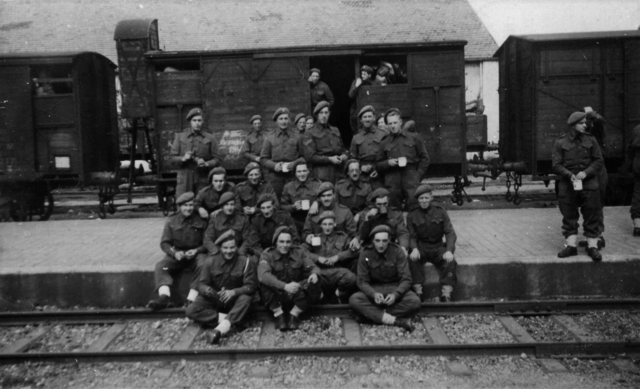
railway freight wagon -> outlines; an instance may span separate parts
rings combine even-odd
[[[607,203],[623,203],[628,191],[619,189],[625,187],[626,177],[616,172],[624,160],[624,151],[632,128],[640,123],[640,31],[604,32],[510,36],[494,55],[499,58],[500,96],[500,127],[499,150],[502,165],[494,173],[504,170],[520,174],[531,174],[534,180],[548,181],[553,178],[552,165],[552,152],[555,139],[567,130],[566,120],[572,112],[593,109],[606,119],[603,153],[610,176]]]
[[[14,220],[46,220],[51,214],[53,207],[52,189],[61,184],[88,185],[93,172],[115,171],[118,165],[118,137],[115,98],[115,65],[104,56],[91,52],[53,52],[49,53],[0,54],[0,202]]]
[[[223,166],[234,174],[239,174],[248,162],[239,152],[250,127],[248,121],[253,115],[260,114],[267,129],[275,129],[271,114],[279,107],[288,107],[294,117],[298,113],[311,114],[309,68],[321,68],[321,80],[329,85],[335,97],[330,123],[339,128],[348,147],[352,136],[349,113],[352,102],[348,96],[350,85],[360,73],[360,65],[375,65],[383,61],[396,64],[406,77],[398,77],[395,83],[384,86],[368,86],[361,88],[356,104],[358,109],[372,103],[380,113],[392,107],[400,108],[404,120],[416,120],[418,132],[426,143],[431,162],[427,175],[433,177],[452,177],[454,184],[454,201],[461,203],[466,174],[466,141],[464,41],[425,42],[417,44],[280,48],[246,51],[159,51],[157,20],[129,20],[118,23],[115,34],[123,99],[123,116],[131,120],[153,123],[152,146],[155,150],[160,206],[170,203],[177,168],[169,161],[170,146],[176,132],[189,126],[184,117],[190,109],[199,105],[204,111],[205,129],[215,134],[221,147]]]

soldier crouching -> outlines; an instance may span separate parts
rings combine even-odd
[[[299,328],[299,315],[320,299],[320,287],[319,278],[320,270],[311,260],[306,252],[300,246],[292,246],[292,234],[287,226],[278,227],[273,236],[274,247],[269,248],[263,252],[258,268],[258,276],[262,300],[266,307],[273,312],[276,323],[276,329],[283,331],[288,329],[295,330]],[[284,311],[293,305],[288,315]]]
[[[373,239],[373,245],[365,246],[358,259],[357,285],[360,291],[352,295],[349,300],[350,306],[357,312],[368,319],[378,323],[399,326],[410,332],[414,328],[410,318],[405,317],[416,312],[420,306],[420,299],[410,290],[412,281],[406,254],[398,245],[390,242],[390,228],[385,225],[379,225],[372,230],[370,235]]]
[[[201,272],[197,287],[199,294],[194,303],[190,304],[186,310],[187,317],[205,326],[216,326],[214,330],[206,332],[207,340],[214,345],[219,342],[222,335],[226,335],[232,326],[240,322],[245,318],[251,307],[252,298],[256,290],[257,284],[255,266],[248,257],[238,254],[238,247],[233,230],[229,230],[214,242],[221,248],[219,253],[208,257]]]

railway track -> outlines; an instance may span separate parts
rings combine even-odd
[[[320,318],[326,322],[339,323],[338,327],[328,328],[334,332],[338,331],[335,344],[327,346],[290,345],[278,346],[280,342],[294,333],[277,333],[271,318],[265,310],[255,312],[253,335],[260,334],[251,346],[240,347],[202,347],[201,330],[196,324],[187,322],[182,309],[173,309],[157,312],[146,310],[121,310],[16,312],[0,314],[0,331],[21,330],[25,334],[0,346],[0,364],[12,364],[26,362],[133,362],[195,360],[248,360],[282,356],[367,357],[420,355],[425,356],[468,356],[533,355],[539,358],[561,356],[596,358],[605,356],[640,353],[640,337],[638,333],[616,339],[601,336],[581,324],[588,316],[609,317],[622,314],[631,326],[640,328],[640,299],[616,300],[569,300],[506,302],[464,302],[445,304],[423,304],[415,323],[418,328],[412,335],[414,344],[389,344],[383,339],[371,341],[366,333],[372,328],[395,331],[392,327],[374,327],[356,322],[347,306],[334,305],[318,306],[310,314],[309,321]],[[185,324],[171,346],[161,350],[128,350],[125,342],[119,350],[111,348],[133,323],[148,322],[159,323],[174,320]],[[76,326],[101,326],[102,332],[95,340],[73,351],[47,352],[36,346],[57,326],[62,335],[56,335],[64,342],[64,329]],[[465,332],[475,332],[477,328],[452,330],[451,323],[477,320],[481,323],[496,322],[493,332],[505,331],[509,339],[498,342],[462,342]],[[539,334],[527,332],[528,320],[546,321],[567,334],[561,341],[540,340]],[[313,338],[316,334],[309,332],[300,336]],[[239,332],[235,336],[242,337],[245,333]]]

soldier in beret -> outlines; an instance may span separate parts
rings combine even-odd
[[[251,246],[258,254],[262,254],[263,250],[272,246],[272,238],[276,229],[282,226],[288,227],[292,236],[292,241],[295,246],[300,245],[300,239],[293,219],[289,212],[276,209],[277,201],[274,194],[261,194],[256,205],[260,212],[253,217],[251,224],[253,232],[252,236],[260,240]]]
[[[375,107],[368,105],[359,110],[358,117],[360,121],[362,130],[353,137],[350,150],[351,157],[359,161],[363,175],[363,179],[369,182],[373,189],[381,188],[384,184],[381,176],[376,171],[376,162],[380,149],[381,142],[388,134],[388,130],[379,128],[375,123]]]
[[[632,233],[634,237],[640,237],[640,124],[633,129],[626,149],[625,164],[625,170],[632,172],[634,180],[634,187],[632,201],[630,211],[634,227]]]
[[[323,295],[331,302],[331,296],[337,296],[338,303],[344,304],[348,303],[348,298],[355,290],[356,277],[354,273],[357,267],[357,262],[358,252],[349,248],[350,238],[343,232],[339,231],[335,231],[335,223],[336,215],[331,211],[323,211],[318,218],[322,230],[322,234],[315,236],[311,244],[306,243],[302,246],[308,251],[309,256],[320,269],[320,277]]]
[[[274,194],[275,204],[276,209],[279,205],[274,190],[270,183],[262,180],[262,172],[259,164],[255,162],[251,162],[244,168],[244,173],[248,179],[243,182],[238,184],[234,189],[236,204],[236,208],[251,218],[258,212],[256,206],[259,197],[264,194]]]
[[[391,195],[391,204],[401,210],[403,201],[406,201],[405,210],[410,210],[417,207],[414,193],[421,180],[426,178],[426,172],[430,161],[423,142],[417,134],[402,130],[402,120],[400,110],[393,108],[385,112],[385,121],[389,128],[390,134],[381,142],[377,160],[376,171],[384,173],[384,182]]]
[[[357,283],[359,290],[350,297],[349,304],[359,314],[376,323],[398,326],[410,332],[414,329],[411,319],[406,317],[416,312],[420,306],[420,300],[411,290],[411,275],[405,253],[399,246],[394,243],[390,242],[390,230],[388,226],[381,225],[374,228],[370,234],[373,244],[364,247],[358,260]]]
[[[350,89],[348,93],[349,97],[352,101],[350,112],[350,117],[351,127],[354,134],[358,132],[357,105],[357,99],[361,86],[368,86],[373,84],[371,78],[373,74],[373,69],[367,65],[363,65],[360,69],[360,77],[355,79],[352,83]]]
[[[305,158],[312,166],[312,175],[321,181],[334,183],[342,174],[341,164],[347,160],[346,152],[340,132],[337,128],[329,125],[330,108],[330,104],[326,102],[320,102],[315,108],[313,112],[317,119],[316,125],[310,130],[305,133],[303,140]]]
[[[260,282],[260,292],[265,306],[273,312],[276,323],[276,329],[283,331],[288,329],[295,330],[299,328],[299,315],[319,300],[321,294],[319,280],[320,270],[311,260],[305,250],[301,247],[292,245],[292,234],[288,227],[282,226],[277,229],[273,237],[273,247],[268,248],[262,253],[258,268],[258,278]],[[289,311],[288,320],[285,311]]]
[[[210,254],[217,254],[220,250],[214,243],[221,235],[230,230],[234,231],[236,241],[239,246],[239,254],[244,255],[250,255],[253,248],[251,245],[258,240],[252,236],[253,232],[250,227],[249,217],[240,212],[235,206],[235,195],[231,192],[226,192],[220,198],[218,205],[221,209],[214,211],[210,216],[208,227],[205,233],[204,244]]]
[[[599,194],[598,172],[602,169],[603,161],[601,152],[597,142],[594,137],[586,132],[586,112],[575,112],[568,119],[569,128],[567,133],[560,135],[555,142],[552,157],[554,172],[561,177],[557,180],[559,203],[559,207],[563,217],[563,234],[566,239],[566,247],[558,253],[558,257],[563,258],[577,255],[577,245],[578,222],[581,212],[584,220],[583,224],[584,234],[587,238],[587,254],[596,262],[602,260],[602,255],[598,252],[600,193]]]
[[[311,108],[313,109],[318,103],[323,102],[327,102],[329,106],[333,105],[335,100],[333,94],[330,89],[328,85],[320,80],[320,70],[316,68],[312,68],[310,71],[310,75],[308,81],[310,84],[310,90]]]
[[[384,188],[379,188],[369,194],[367,198],[368,206],[358,214],[358,233],[360,240],[366,244],[370,244],[368,237],[373,229],[379,225],[385,225],[390,227],[390,238],[391,242],[397,243],[405,252],[408,256],[407,248],[409,245],[409,232],[406,226],[402,212],[399,210],[390,206],[389,197],[389,192]]]
[[[310,129],[314,127],[315,123],[315,119],[312,115],[308,115],[307,117],[306,115],[305,131],[309,131]]]
[[[297,162],[304,162],[302,140],[301,135],[289,127],[289,110],[286,108],[280,108],[273,114],[273,119],[277,124],[278,128],[269,135],[265,140],[261,154],[262,164],[265,170],[265,178],[273,187],[278,198],[280,199],[282,195],[282,191],[286,182],[293,177],[292,168]]]
[[[214,330],[205,332],[208,342],[216,345],[222,336],[229,332],[231,327],[242,321],[250,310],[253,296],[257,288],[257,277],[255,265],[248,257],[238,254],[238,247],[234,233],[230,230],[218,238],[214,243],[220,248],[220,252],[207,258],[201,271],[197,286],[199,295],[193,304],[189,305],[186,310],[187,317],[196,322],[208,327],[215,326]]]
[[[351,159],[345,164],[345,168],[348,178],[340,180],[335,184],[335,191],[339,203],[350,209],[353,214],[356,214],[366,207],[366,198],[372,190],[369,183],[361,179],[361,168],[358,161]],[[355,220],[357,224],[358,222],[357,216]]]
[[[255,115],[249,120],[252,127],[250,131],[247,135],[241,149],[240,154],[251,162],[260,163],[261,157],[260,158],[261,152],[265,138],[265,133],[262,128],[262,119],[260,115]]]
[[[219,165],[221,159],[218,153],[218,143],[213,135],[202,130],[203,118],[202,110],[199,108],[193,108],[187,115],[186,120],[190,122],[190,128],[186,129],[181,132],[176,134],[170,151],[171,161],[180,167],[177,178],[176,195],[178,197],[183,193],[190,191],[197,193],[197,191],[207,185],[206,179],[211,168]]]
[[[300,113],[298,114],[297,114],[293,122],[296,129],[301,135],[305,133],[306,127],[306,116],[304,113]]]
[[[207,250],[203,244],[204,235],[207,224],[206,220],[194,213],[193,192],[185,192],[178,198],[177,203],[179,210],[168,217],[163,230],[160,247],[166,255],[161,261],[156,264],[154,273],[155,283],[158,292],[159,298],[149,302],[148,307],[154,310],[164,309],[172,306],[170,299],[170,288],[173,284],[173,275],[185,269],[189,269],[194,272],[188,297],[188,301],[194,301],[197,296],[196,286],[202,266],[207,256]]]
[[[597,172],[600,197],[600,207],[598,211],[598,230],[599,234],[598,239],[598,249],[600,250],[605,247],[606,243],[603,234],[605,230],[604,219],[604,210],[608,181],[608,172],[604,163],[598,174]],[[597,142],[601,150],[603,157],[603,161],[605,157],[605,141],[606,137],[605,130],[605,119],[595,111],[589,111],[586,116],[587,122],[586,132],[592,135]],[[582,241],[581,243],[586,243],[588,242]]]
[[[319,180],[309,177],[309,171],[307,163],[303,161],[294,165],[295,178],[287,183],[284,188],[282,195],[282,199],[280,207],[283,211],[290,212],[293,218],[298,231],[302,231],[310,206],[316,199],[316,192],[321,183]]]
[[[440,302],[451,302],[451,295],[457,282],[457,263],[454,258],[455,246],[457,237],[448,215],[444,208],[432,204],[433,196],[431,185],[423,184],[417,188],[414,196],[418,199],[419,208],[412,210],[407,216],[407,222],[410,238],[409,246],[411,250],[409,264],[413,281],[413,288],[418,296],[423,297],[422,286],[425,282],[425,266],[426,262],[432,263],[438,272],[441,286]],[[443,236],[447,242],[443,244]]]
[[[218,202],[221,195],[226,192],[233,192],[235,186],[233,183],[226,181],[226,170],[221,167],[217,167],[209,171],[208,180],[211,184],[200,190],[197,195],[194,202],[194,206],[196,210],[203,219],[208,219],[210,214],[218,208]]]

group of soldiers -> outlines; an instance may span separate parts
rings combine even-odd
[[[177,134],[172,145],[171,157],[179,166],[176,200],[179,210],[166,221],[160,245],[166,256],[156,265],[155,276],[158,298],[148,302],[151,309],[163,309],[172,305],[170,297],[174,274],[186,268],[193,270],[186,311],[188,317],[214,330],[206,332],[209,341],[215,343],[235,325],[241,322],[258,300],[273,313],[277,328],[283,331],[300,328],[299,315],[315,303],[349,303],[362,320],[398,326],[410,331],[414,328],[409,317],[417,311],[424,297],[425,263],[431,262],[440,274],[441,292],[435,300],[450,301],[456,281],[456,262],[454,258],[456,235],[446,211],[433,203],[432,187],[422,182],[430,161],[421,138],[403,126],[400,110],[391,108],[382,117],[386,128],[379,128],[373,106],[365,106],[357,113],[361,126],[348,151],[344,146],[339,130],[329,124],[331,104],[321,100],[314,108],[314,125],[308,129],[296,125],[305,115],[297,115],[295,128],[291,128],[289,109],[279,107],[272,116],[278,128],[264,134],[258,114],[250,119],[252,130],[246,138],[241,153],[250,161],[243,170],[247,180],[236,185],[228,181],[226,171],[221,167],[215,137],[202,130],[202,111],[196,107],[187,114],[190,128]],[[402,208],[409,212],[405,220]]]

